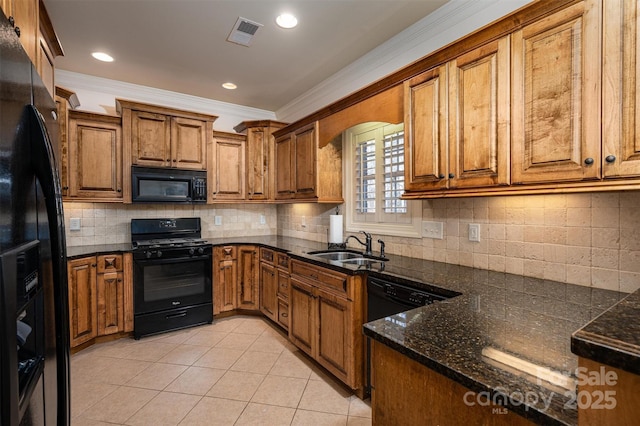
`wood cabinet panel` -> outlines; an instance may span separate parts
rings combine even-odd
[[[345,299],[319,289],[317,293],[318,309],[318,337],[317,360],[341,380],[348,383],[351,365],[351,360],[354,355],[351,321],[352,319],[351,304]]]
[[[241,309],[258,309],[259,293],[259,275],[258,248],[254,246],[240,246],[238,249],[238,294],[237,307]]]
[[[640,70],[638,51],[640,47],[640,34],[638,30],[639,2],[632,0],[612,0],[604,2],[603,58],[603,153],[602,169],[604,178],[635,177],[640,176],[640,94],[638,89]]]
[[[192,169],[201,170],[205,168],[206,164],[207,127],[204,121],[179,117],[171,117],[171,166],[184,169]]]
[[[214,279],[213,285],[214,315],[224,312],[236,309],[237,305],[237,268],[237,248],[234,246],[221,246],[213,248],[214,258],[214,269],[213,273]]]
[[[279,298],[278,301],[278,319],[277,321],[279,325],[288,331],[289,327],[289,303]]]
[[[509,38],[505,37],[499,40],[476,49],[449,62],[449,156],[448,178],[450,188],[504,185],[509,184],[510,142],[509,126],[510,114],[509,103],[510,83]]]
[[[143,166],[162,167],[169,167],[171,164],[171,124],[170,117],[163,114],[153,113],[142,111],[131,111],[131,142],[132,164]]]
[[[315,124],[298,130],[294,134],[294,142],[295,172],[294,176],[295,182],[295,198],[308,198],[317,196],[317,168],[316,159],[318,147],[317,144],[317,133]]]
[[[275,267],[265,262],[261,262],[260,269],[260,311],[273,321],[277,321],[278,315],[278,300],[277,298],[278,286]]]
[[[512,37],[512,69],[513,83],[511,112],[512,116],[512,183],[524,183],[574,181],[593,179],[600,177],[600,88],[600,2],[588,0],[569,7],[531,24],[515,32]]]
[[[97,275],[97,305],[98,317],[97,321],[98,335],[104,335],[116,333],[124,331],[125,327],[124,285],[123,272],[108,272]]]
[[[267,133],[269,128],[257,128],[249,129],[247,135],[247,194],[249,199],[258,200],[265,200],[269,198],[269,181],[268,177],[269,161],[269,142],[272,136]]]
[[[289,305],[289,338],[295,345],[306,353],[313,357],[314,356],[315,340],[317,335],[316,328],[316,305],[313,291],[313,287],[292,277],[290,283],[291,285]]]
[[[427,71],[409,80],[404,83],[405,111],[405,147],[406,153],[405,176],[405,189],[413,191],[446,188],[448,184],[445,173],[447,173],[448,153],[446,149],[447,139],[447,66],[443,66]]]
[[[69,188],[68,193],[69,197],[90,199],[121,200],[122,196],[122,145],[121,128],[118,117],[72,111],[69,114],[68,156],[69,163],[66,168],[68,174]]]
[[[94,256],[86,258],[70,260],[68,264],[69,327],[70,329],[70,345],[73,347],[86,342],[98,336],[96,282],[96,258]]]
[[[275,187],[275,199],[293,199],[295,192],[294,180],[295,178],[295,166],[293,154],[294,153],[292,136],[289,134],[275,139],[275,166],[276,170]]]
[[[241,135],[227,134],[220,132],[215,132],[213,139],[209,144],[208,155],[208,193],[208,201],[212,202],[216,200],[245,200],[245,148],[246,144],[245,137]]]

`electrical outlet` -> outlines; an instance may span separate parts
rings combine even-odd
[[[215,216],[214,219],[214,223],[217,227],[218,226],[222,225],[222,216]]]
[[[69,227],[70,231],[80,231],[81,229],[81,218],[70,218],[70,220]]]
[[[425,237],[435,239],[443,239],[444,235],[443,234],[443,222],[423,221],[422,224],[422,236]]]
[[[260,217],[260,224],[262,225],[266,224],[266,216],[263,214],[261,214]]]
[[[480,224],[473,224],[473,223],[468,225],[468,235],[469,241],[476,242],[480,242]]]

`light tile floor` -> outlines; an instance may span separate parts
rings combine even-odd
[[[216,321],[212,324],[135,340],[125,339],[95,345],[71,357],[72,426],[125,425],[137,426],[188,425],[314,425],[346,425],[350,426],[371,425],[371,410],[368,401],[364,402],[347,390],[333,377],[325,373],[290,343],[282,332],[262,317],[234,316]]]

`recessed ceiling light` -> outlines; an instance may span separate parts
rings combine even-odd
[[[222,87],[229,90],[233,90],[237,88],[237,85],[233,83],[229,82],[227,82],[222,84]]]
[[[283,13],[276,18],[276,22],[279,26],[283,28],[288,29],[296,27],[298,22],[296,17],[294,15],[287,13]]]
[[[103,52],[93,52],[92,55],[95,59],[105,62],[113,62],[114,60],[114,58],[107,54]]]

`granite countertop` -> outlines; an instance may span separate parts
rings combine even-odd
[[[640,375],[640,289],[630,295],[610,309],[574,333],[571,339],[572,350],[577,355],[621,369],[635,374]]]
[[[288,252],[291,256],[346,273],[365,273],[449,296],[460,295],[444,301],[364,324],[364,334],[390,347],[477,392],[488,392],[510,397],[508,408],[538,423],[569,425],[577,425],[577,409],[565,406],[571,399],[571,391],[543,382],[484,356],[483,350],[496,350],[551,370],[565,374],[573,374],[578,365],[571,346],[579,355],[613,364],[608,357],[617,354],[613,359],[624,365],[640,356],[639,325],[628,319],[632,315],[635,321],[640,303],[640,291],[624,299],[627,294],[527,277],[387,254],[389,261],[368,266],[349,265],[312,256],[307,252],[326,249],[326,243],[279,236],[255,236],[207,239],[212,245],[243,244],[257,245]],[[68,247],[68,258],[104,253],[125,252],[132,250],[130,243],[107,245]],[[532,397],[524,405],[517,397],[524,394]]]
[[[572,333],[611,307],[627,294],[454,265],[405,258],[397,262],[389,261],[384,272],[371,271],[371,275],[385,278],[394,277],[401,283],[422,282],[421,286],[437,293],[439,288],[463,294],[454,298],[364,324],[364,333],[424,365],[460,383],[475,392],[488,392],[492,395],[507,395],[499,402],[506,401],[508,409],[541,424],[577,425],[577,409],[564,406],[571,401],[571,391],[535,378],[486,356],[496,350],[553,371],[565,374],[573,374],[578,365],[570,345]],[[528,402],[522,403],[522,394],[528,398]]]

